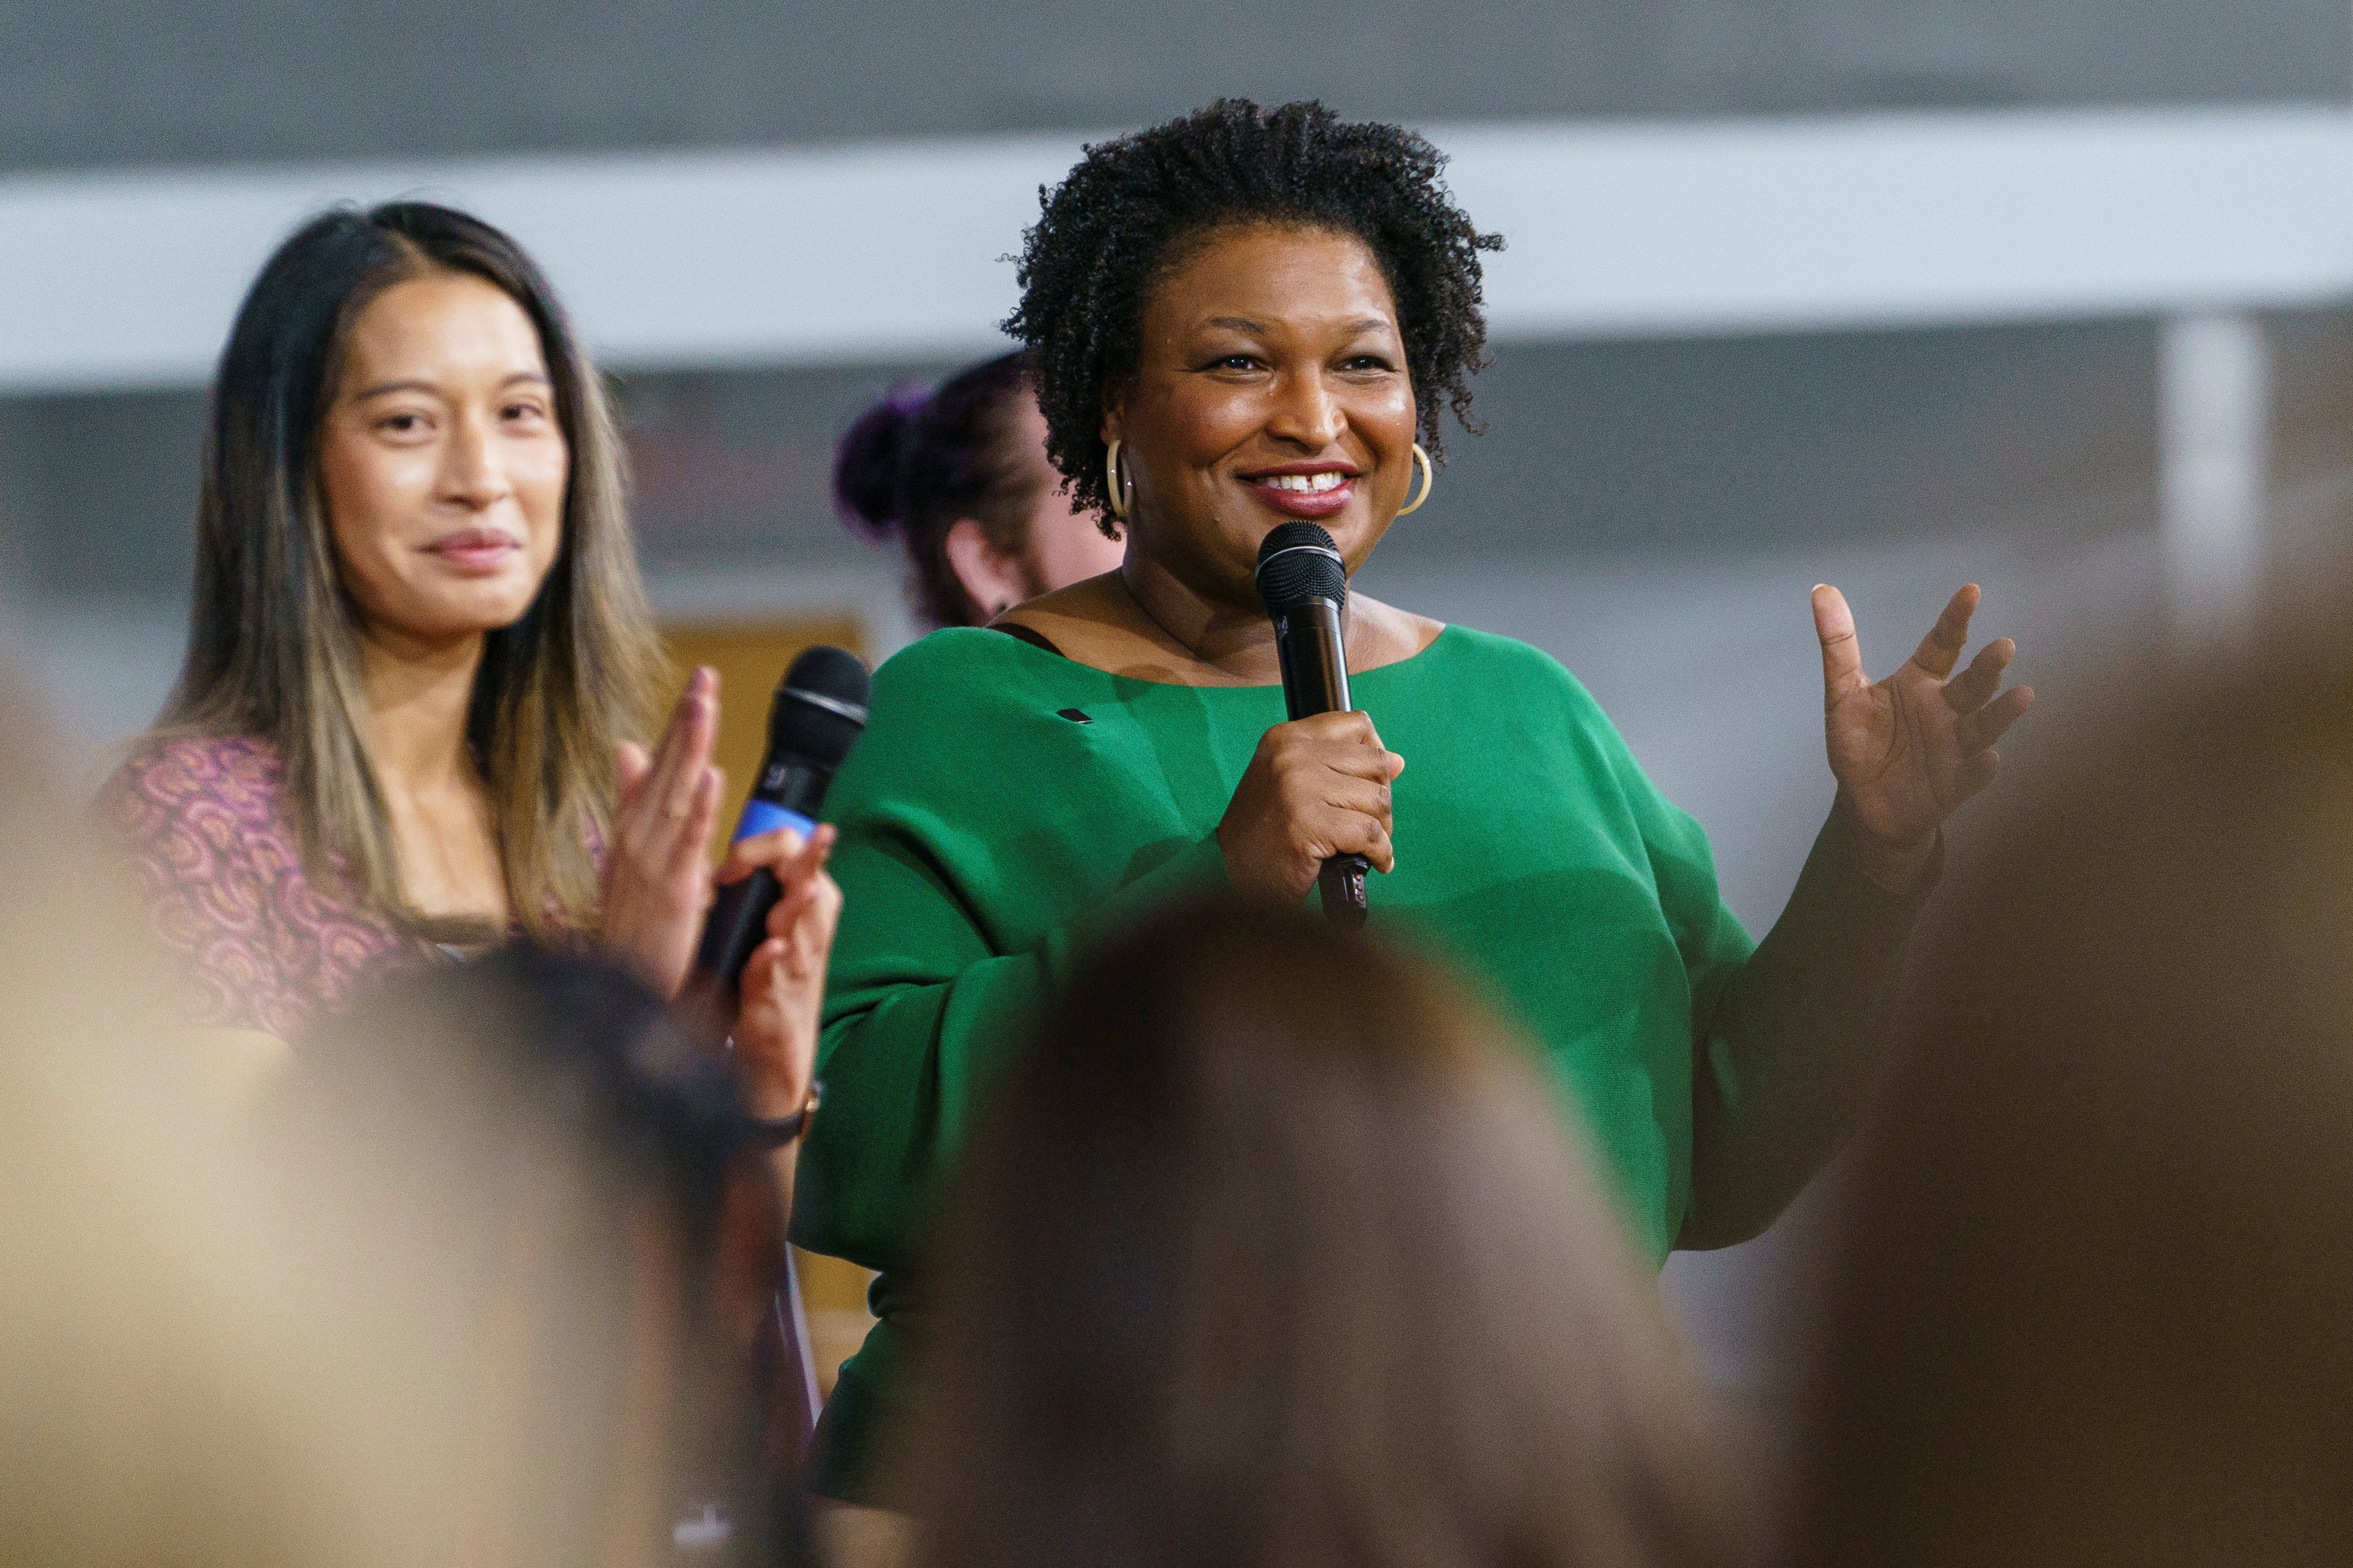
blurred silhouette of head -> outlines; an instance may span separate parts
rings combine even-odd
[[[134,908],[47,768],[48,732],[14,683],[0,681],[0,1563],[116,1563],[134,1568],[762,1562],[778,1530],[743,1349],[766,1306],[782,1239],[773,1184],[736,1155],[740,1121],[730,1079],[686,1054],[657,1000],[632,978],[583,961],[520,950],[402,978],[303,1043],[266,1102],[214,1076],[199,1032],[170,1028]]]
[[[630,974],[586,959],[516,945],[475,963],[409,974],[304,1040],[280,1109],[289,1163],[308,1177],[301,1205],[330,1236],[310,1264],[312,1310],[341,1323],[354,1344],[414,1378],[395,1406],[458,1436],[437,1454],[396,1456],[415,1471],[448,1466],[443,1483],[470,1496],[463,1551],[470,1559],[526,1563],[760,1562],[775,1523],[749,1353],[781,1266],[782,1222],[765,1165],[739,1155],[740,1108],[725,1067],[702,1058],[670,1025],[661,1002]]]
[[[1810,1467],[1790,1561],[1824,1565],[2316,1563],[2353,1560],[2353,687],[2344,658],[2305,651],[2197,700],[2170,684],[2137,722],[2088,740],[2035,805],[2021,809],[1916,950],[1926,954],[1878,1113],[1849,1174],[1818,1359]]]
[[[298,1418],[299,1405],[273,1368],[306,1349],[270,1315],[275,1239],[249,1223],[256,1175],[233,1142],[232,1097],[205,1076],[195,1043],[170,1030],[135,909],[51,767],[61,747],[16,680],[0,670],[0,1563],[106,1563],[144,1568],[306,1564],[329,1557],[320,1520],[345,1500]]]
[[[1428,966],[1304,915],[1215,900],[1176,907],[1109,945],[1087,967],[980,1118],[943,1226],[937,1319],[903,1474],[931,1561],[965,1566],[1709,1563],[1726,1560],[1728,1517],[1709,1447],[1671,1352],[1655,1286],[1641,1270],[1536,1069]]]

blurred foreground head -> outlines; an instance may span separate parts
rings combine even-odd
[[[571,961],[522,953],[413,976],[304,1047],[269,1104],[258,1106],[212,1077],[199,1040],[166,1025],[136,921],[47,767],[47,732],[12,682],[0,680],[0,1563],[242,1568],[744,1562],[765,1542],[764,1471],[746,1475],[754,1419],[733,1351],[764,1305],[780,1230],[766,1181],[737,1179],[732,1087],[723,1075],[677,1070],[660,1005],[630,979]]]
[[[312,1249],[293,1281],[311,1322],[334,1327],[379,1386],[344,1383],[374,1406],[375,1420],[349,1412],[384,1470],[440,1516],[433,1559],[488,1563],[734,1563],[772,1560],[775,1503],[749,1353],[781,1266],[783,1225],[765,1166],[740,1153],[741,1112],[731,1077],[675,1031],[659,999],[630,974],[582,958],[518,945],[474,963],[404,975],[303,1044],[277,1110],[285,1166],[302,1191],[289,1205]]]
[[[1166,1565],[1645,1564],[1725,1561],[1728,1517],[1711,1451],[1670,1348],[1655,1285],[1638,1267],[1536,1071],[1430,968],[1305,915],[1219,901],[1176,908],[1113,943],[1092,963],[977,1125],[943,1233],[940,1324],[912,1448],[911,1496],[931,1560],[962,1568]]]
[[[2353,1562],[2353,685],[2346,661],[2283,660],[2214,700],[2168,708],[2084,754],[2034,816],[2011,825],[1993,864],[1948,901],[1876,1125],[1858,1152],[1820,1360],[1813,1468],[1792,1561],[1812,1564],[2312,1563]]]
[[[307,1560],[295,1505],[307,1482],[277,1384],[264,1373],[272,1328],[256,1274],[270,1253],[245,1209],[243,1173],[220,1146],[227,1100],[208,1093],[193,1046],[165,1030],[133,917],[54,772],[55,737],[14,679],[0,671],[0,1563],[151,1565],[294,1564]]]

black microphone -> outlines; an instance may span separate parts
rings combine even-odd
[[[1287,715],[1292,720],[1351,709],[1343,628],[1347,590],[1345,565],[1329,533],[1314,522],[1302,521],[1280,524],[1261,541],[1254,578],[1275,630]],[[1368,859],[1345,852],[1325,860],[1318,879],[1322,906],[1331,922],[1346,927],[1361,926],[1366,918]]]
[[[770,714],[766,755],[732,839],[740,840],[786,826],[808,837],[832,776],[857,740],[867,719],[871,678],[858,658],[841,648],[819,644],[795,658],[776,692]],[[775,873],[763,867],[745,879],[721,889],[704,928],[691,984],[716,982],[730,996],[736,991],[744,966],[766,935],[766,920],[782,894]]]

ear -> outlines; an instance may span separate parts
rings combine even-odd
[[[1115,387],[1107,391],[1104,397],[1101,437],[1106,444],[1124,439],[1124,387]]]
[[[976,521],[967,518],[955,521],[942,540],[948,565],[967,595],[991,620],[1000,610],[1034,595],[1032,587],[1019,560],[996,550]]]

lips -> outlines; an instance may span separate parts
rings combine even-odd
[[[492,572],[501,567],[512,555],[521,550],[520,541],[496,529],[475,528],[458,531],[436,541],[427,550],[455,567],[470,572]]]
[[[1356,476],[1340,465],[1304,465],[1246,476],[1242,481],[1271,510],[1292,518],[1319,519],[1331,517],[1345,510],[1356,498]]]

